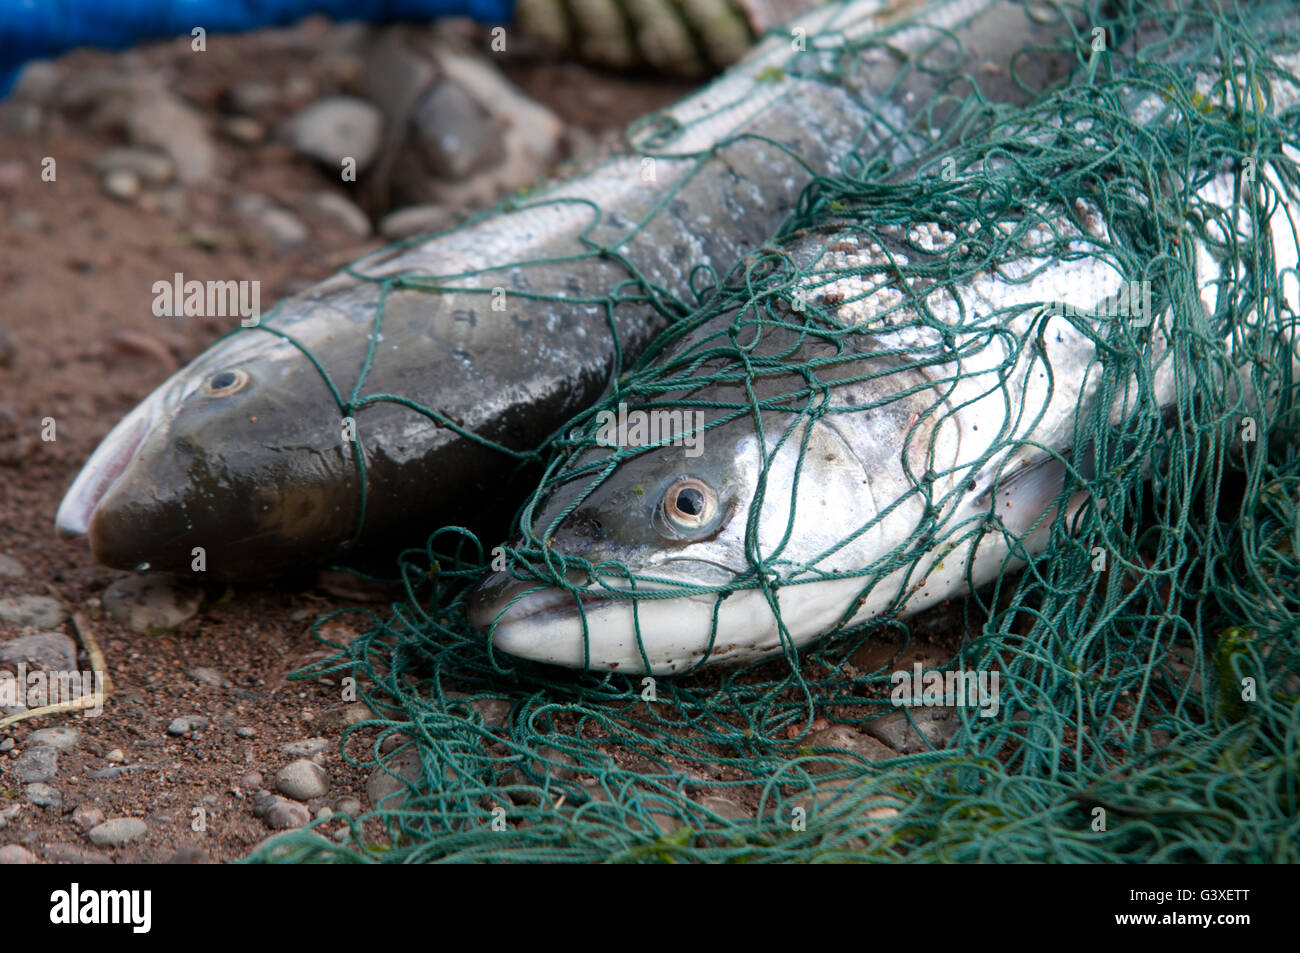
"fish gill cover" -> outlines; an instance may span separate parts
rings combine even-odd
[[[1300,462],[1297,444],[1295,265],[1282,266],[1272,214],[1297,199],[1296,9],[1289,5],[1124,3],[1035,9],[1061,23],[1061,48],[1077,51],[1078,72],[1025,109],[985,99],[977,75],[955,75],[880,147],[807,187],[797,215],[615,380],[608,396],[548,442],[546,476],[519,516],[521,543],[501,549],[450,526],[401,561],[408,599],[369,617],[367,634],[297,677],[352,676],[378,718],[344,736],[345,757],[392,773],[391,792],[341,845],[306,830],[281,836],[252,859],[290,861],[1296,861],[1300,814]],[[636,587],[662,590],[624,566],[586,561],[554,542],[560,518],[537,519],[558,492],[566,517],[628,463],[664,447],[604,445],[601,411],[687,406],[703,411],[702,440],[731,420],[750,420],[799,447],[796,470],[809,466],[806,423],[860,412],[827,396],[879,362],[925,373],[931,387],[913,391],[892,452],[907,454],[917,531],[864,568],[822,574],[857,579],[862,595],[900,571],[907,581],[869,623],[849,625],[799,653],[784,630],[777,657],[670,677],[575,671],[522,661],[498,651],[466,618],[471,588],[492,568],[568,592],[626,600]],[[956,655],[941,668],[999,674],[997,713],[947,708],[951,732],[915,731],[904,755],[840,730],[917,712],[898,700],[890,653],[869,650],[916,623],[898,611],[915,581],[977,538],[1007,550],[1001,569],[948,615]],[[949,519],[966,472],[1005,480],[1031,449],[1060,464],[1061,486],[1030,551],[991,508],[984,520]],[[1003,427],[967,471],[936,462],[955,387],[969,378],[1024,409],[1017,426]],[[1123,279],[1149,282],[1149,320],[1064,308],[1033,281],[1054,267],[1100,260]],[[1034,424],[1051,403],[1020,368],[1052,370],[1045,329],[1060,316],[1090,345],[1070,398],[1078,401],[1063,446],[1040,446]],[[748,548],[749,569],[732,579],[674,583],[676,592],[722,602],[757,591],[778,614],[819,565],[793,562],[785,545]],[[895,23],[868,37],[809,36],[809,49],[835,50],[832,83],[870,50],[886,48]],[[847,543],[873,530],[847,521],[835,527]],[[765,351],[753,345],[765,336],[799,346]],[[364,836],[366,820],[380,820],[387,839]],[[967,308],[940,314],[944,294]],[[943,70],[923,56],[908,68]]]

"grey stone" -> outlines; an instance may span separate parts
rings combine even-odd
[[[103,593],[103,605],[112,617],[134,631],[143,634],[158,630],[172,629],[196,616],[202,600],[202,589],[162,577],[134,575],[115,580]]]
[[[9,216],[9,225],[21,231],[41,231],[45,229],[46,221],[42,215],[34,210],[20,208],[14,210]]]
[[[211,179],[216,169],[217,151],[208,133],[204,116],[164,88],[139,89],[133,98],[126,120],[128,136],[135,145],[162,149],[174,160],[180,180],[187,184],[198,184]]]
[[[310,813],[305,805],[286,798],[275,798],[263,815],[264,824],[273,829],[283,829],[298,828],[306,825],[310,820]]]
[[[12,737],[6,737],[0,741],[0,754],[6,754],[14,748],[16,743]]]
[[[360,238],[368,237],[371,232],[371,221],[358,206],[343,196],[331,191],[317,191],[308,196],[307,203],[311,209],[343,226],[351,234]]]
[[[38,632],[0,643],[0,661],[15,663],[24,661],[36,663],[52,671],[72,671],[76,669],[77,646],[74,640],[60,632]]]
[[[0,578],[16,579],[23,578],[26,574],[26,569],[23,564],[16,559],[6,554],[0,554]]]
[[[188,674],[199,682],[216,687],[228,687],[230,683],[221,672],[213,668],[207,667],[196,667],[188,671]]]
[[[37,104],[29,102],[14,102],[3,112],[3,127],[6,131],[20,136],[33,135],[40,130],[44,120],[44,113],[41,107]]]
[[[2,829],[22,811],[23,803],[16,803],[8,807],[0,808],[0,829]]]
[[[167,727],[167,733],[176,736],[182,736],[193,732],[205,730],[208,726],[208,720],[202,716],[193,715],[173,718]]]
[[[305,758],[294,761],[280,769],[276,777],[276,787],[282,793],[296,800],[304,801],[323,796],[328,792],[328,775],[322,767],[314,762]]]
[[[186,845],[178,849],[166,860],[166,864],[174,864],[185,865],[210,863],[211,859],[204,849],[196,845]]]
[[[45,858],[54,863],[85,864],[112,864],[111,858],[102,853],[80,845],[72,844],[54,844],[44,849]]]
[[[226,97],[229,108],[236,112],[252,116],[260,113],[275,106],[279,99],[279,91],[273,83],[257,80],[251,80],[235,84],[229,89]]]
[[[455,208],[473,208],[490,204],[501,196],[538,181],[557,156],[566,125],[553,112],[520,92],[489,59],[477,54],[462,54],[445,48],[438,53],[438,62],[442,69],[442,82],[453,84],[489,114],[500,135],[501,158],[469,177],[453,180],[428,175],[424,150],[410,147],[398,152],[393,167],[393,188],[405,201],[437,203]],[[480,135],[491,135],[485,128]],[[436,121],[431,128],[436,136]]]
[[[454,181],[464,179],[500,162],[505,157],[502,130],[490,112],[481,105],[457,82],[444,78],[436,83],[418,99],[410,119],[414,147],[420,150],[431,174]]]
[[[306,226],[292,213],[273,204],[263,196],[256,193],[248,193],[238,198],[235,203],[235,209],[238,214],[262,230],[276,248],[284,250],[300,246],[306,242],[310,234]]]
[[[53,747],[42,745],[25,750],[16,761],[13,771],[20,781],[27,783],[48,781],[56,775],[58,767],[58,751]]]
[[[486,727],[499,728],[504,727],[512,706],[509,700],[501,698],[479,698],[472,701],[473,707],[483,716]]]
[[[101,185],[106,195],[117,200],[125,202],[132,201],[140,194],[141,186],[138,176],[129,170],[115,169],[104,173],[101,177]]]
[[[332,806],[333,811],[355,819],[361,814],[363,808],[360,800],[350,795],[337,798],[333,801]]]
[[[104,812],[100,808],[88,805],[80,805],[72,812],[72,820],[78,826],[86,830],[96,827],[104,821]]]
[[[266,135],[265,127],[258,120],[245,116],[232,116],[224,119],[221,124],[221,131],[231,140],[246,144],[254,144],[263,141]]]
[[[746,821],[754,819],[753,813],[738,803],[727,798],[716,796],[705,796],[698,801],[700,806],[725,820]]]
[[[28,627],[45,630],[51,629],[63,623],[68,617],[68,612],[59,600],[49,596],[33,595],[23,595],[14,597],[0,598],[0,619],[20,628]]]
[[[886,760],[897,757],[899,753],[874,738],[860,732],[847,725],[835,725],[810,734],[806,742],[807,747],[821,749],[825,748],[840,749],[871,762]],[[802,762],[805,769],[815,772],[823,772],[843,769],[858,763],[854,758],[824,758]]]
[[[32,60],[22,67],[14,84],[12,94],[16,97],[43,104],[51,102],[61,80],[61,73],[57,64],[49,60]]]
[[[285,835],[276,834],[268,837],[254,847],[250,853],[258,853],[265,850],[269,859],[277,859],[292,851],[301,849],[303,836],[295,836],[291,842],[281,843]],[[328,847],[332,845],[329,840],[313,832],[305,838],[313,843],[317,842],[321,845]]]
[[[473,698],[468,704],[483,717],[485,725],[492,728],[499,728],[504,726],[512,705],[508,699],[489,697]],[[468,693],[454,691],[445,692],[447,699],[469,699]]]
[[[453,222],[455,217],[452,211],[443,205],[431,204],[423,204],[404,207],[389,213],[380,220],[379,229],[381,235],[391,240],[398,240],[409,237],[437,232],[449,227]]]
[[[62,803],[61,793],[50,785],[40,782],[27,784],[24,790],[24,796],[29,803],[41,807],[61,807]]]
[[[37,858],[33,853],[20,845],[14,844],[8,844],[0,847],[0,865],[37,864]]]
[[[534,778],[544,780],[549,777],[554,780],[572,780],[577,776],[577,761],[568,754],[550,746],[546,746],[539,749],[528,761],[528,771],[517,769],[512,773],[511,781],[516,784],[527,785],[535,783]]]
[[[323,163],[336,172],[341,172],[343,158],[348,157],[355,159],[358,172],[365,170],[373,160],[378,150],[383,126],[382,112],[370,102],[352,97],[340,96],[323,99],[294,114],[281,127],[282,137],[299,153]]]
[[[376,767],[366,782],[366,795],[372,807],[379,807],[384,798],[392,798],[385,806],[389,808],[399,808],[404,801],[407,786],[404,781],[417,783],[423,772],[422,760],[415,749],[409,747],[386,759],[383,767]]]
[[[909,723],[906,712],[897,711],[873,720],[866,725],[867,733],[902,754],[945,748],[960,725],[960,720],[953,709],[944,707],[915,707],[910,710],[920,733]]]
[[[122,763],[125,759],[125,755],[121,748],[114,748],[105,754],[104,759],[112,763]]]
[[[97,846],[119,846],[143,836],[147,831],[147,825],[142,819],[129,817],[109,819],[92,828],[88,833],[89,840]]]
[[[170,156],[160,150],[129,147],[117,147],[105,151],[91,161],[91,167],[102,175],[120,170],[131,173],[137,178],[137,186],[142,183],[152,186],[162,186],[172,181],[176,174],[176,165]]]
[[[286,743],[281,749],[283,753],[299,758],[313,758],[327,751],[332,746],[330,740],[322,737],[313,737]]]
[[[848,791],[861,782],[857,779],[839,779],[832,781],[818,781],[815,793],[799,798],[790,804],[789,808],[802,808],[811,815],[830,805],[833,811],[848,810],[848,805],[854,796]],[[898,794],[880,792],[854,806],[854,817],[869,820],[882,820],[898,815],[905,802]],[[791,815],[787,814],[784,820],[788,820]]]
[[[40,729],[33,732],[29,738],[29,743],[33,745],[45,745],[60,750],[67,750],[73,748],[80,742],[81,734],[77,729],[65,726]]]
[[[245,726],[241,726],[236,728],[235,732],[237,736],[246,739],[256,737],[257,733],[255,728]]]

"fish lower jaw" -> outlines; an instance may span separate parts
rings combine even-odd
[[[706,662],[710,666],[746,663],[784,652],[783,633],[764,596],[759,590],[744,590],[728,596],[716,610],[717,627],[714,635],[715,597],[709,595],[666,599],[611,599],[585,605],[585,620],[571,607],[562,610],[550,591],[535,594],[549,602],[545,610],[537,611],[522,600],[499,621],[492,637],[493,649],[513,656],[564,667],[631,674],[681,675]],[[833,628],[859,589],[842,583],[787,587],[779,597],[783,621],[796,649],[813,642]],[[809,591],[817,586],[836,585],[837,593]]]

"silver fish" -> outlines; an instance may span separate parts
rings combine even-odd
[[[852,151],[864,156],[908,119],[903,100],[931,96],[943,72],[903,69],[899,51],[951,60],[954,35],[977,41],[981,61],[1001,62],[1043,28],[1014,3],[956,0],[898,18],[880,0],[847,0],[803,15],[799,40],[774,34],[717,82],[629,132],[631,151],[522,199],[470,225],[407,248],[378,254],[283,303],[258,326],[223,338],[160,386],[108,434],[68,490],[55,522],[63,536],[88,535],[93,555],[107,566],[189,572],[199,563],[210,578],[256,579],[370,548],[417,542],[441,524],[470,524],[511,512],[508,471],[572,414],[596,401],[617,368],[613,326],[625,360],[636,356],[672,316],[690,311],[700,289],[775,232],[815,173],[836,170]],[[881,31],[882,40],[853,63],[837,62],[843,43]],[[1044,56],[1031,79],[1046,84],[1069,69],[1072,56]],[[1007,76],[1007,96],[1028,96]],[[977,63],[969,52],[953,69]]]
[[[673,388],[645,407],[619,411],[620,422],[640,413],[678,414],[663,427],[581,450],[554,472],[555,487],[523,515],[549,564],[517,565],[490,575],[471,597],[470,619],[504,653],[562,666],[673,675],[707,664],[743,662],[798,647],[887,613],[907,615],[982,585],[1044,550],[1059,508],[1071,514],[1087,499],[1082,490],[1064,498],[1069,464],[1087,478],[1087,452],[1074,453],[1076,428],[1086,414],[1119,427],[1140,402],[1176,415],[1176,370],[1184,360],[1170,343],[1170,311],[1156,314],[1103,249],[1114,238],[1099,206],[1081,198],[1071,210],[1043,204],[1012,220],[954,228],[936,222],[900,229],[834,227],[792,240],[784,249],[801,275],[808,301],[828,309],[839,328],[859,328],[852,336],[805,334],[742,309],[705,322],[666,352],[649,372]],[[1263,163],[1258,173],[1280,200],[1267,220],[1284,298],[1273,320],[1295,322],[1300,302],[1294,270],[1300,260],[1300,201],[1293,190],[1300,152],[1284,143],[1285,172]],[[893,264],[919,263],[990,228],[1023,231],[1012,257],[961,282],[889,277]],[[1103,375],[1096,344],[1117,321],[1150,324],[1149,362],[1106,407],[1098,390]],[[1233,196],[1252,187],[1242,167],[1224,167],[1197,189],[1197,197],[1218,211],[1209,233],[1223,242],[1229,227],[1248,239],[1252,223]],[[1242,277],[1214,246],[1197,238],[1195,290],[1207,315],[1215,314],[1219,295]],[[1131,114],[1138,122],[1166,122],[1165,101],[1145,89],[1130,96]],[[1298,85],[1275,77],[1271,91],[1276,116],[1300,103]],[[1281,67],[1300,75],[1300,56],[1277,56]],[[698,385],[723,367],[732,378]],[[691,442],[683,434],[693,420],[700,428]],[[1207,104],[1223,95],[1206,82]],[[754,372],[740,374],[742,352]],[[804,374],[815,365],[816,387]]]

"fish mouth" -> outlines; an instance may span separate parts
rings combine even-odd
[[[96,507],[129,469],[144,441],[159,421],[170,416],[181,400],[184,382],[178,381],[171,385],[160,388],[122,419],[103,439],[86,462],[63,497],[55,516],[55,527],[59,537],[73,539],[87,536]]]
[[[490,574],[471,595],[468,616],[473,627],[489,634],[493,648],[515,657],[571,668],[612,671],[670,673],[685,671],[709,653],[711,623],[718,593],[708,591],[701,593],[663,587],[639,588],[636,597],[613,591],[616,580],[609,580],[609,595],[585,583],[574,592],[534,580],[521,580],[503,571]],[[704,579],[683,577],[683,583],[709,585]],[[713,572],[733,572],[709,562]]]

